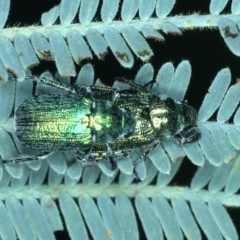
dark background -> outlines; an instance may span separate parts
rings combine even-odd
[[[223,41],[218,30],[205,30],[186,30],[182,36],[175,36],[163,34],[165,38],[165,42],[157,42],[154,40],[147,40],[153,50],[154,54],[151,62],[157,71],[164,62],[172,61],[175,67],[183,60],[189,60],[192,67],[192,73],[191,82],[186,97],[189,103],[198,110],[206,93],[212,81],[216,75],[222,68],[229,67],[232,74],[233,85],[240,76],[240,61],[238,57],[232,54]],[[24,26],[38,24],[40,23],[41,14],[47,11],[55,5],[59,4],[61,0],[11,0],[10,14],[6,26],[10,27],[16,25]],[[104,82],[110,84],[115,77],[123,76],[128,79],[133,79],[139,69],[143,64],[139,59],[135,59],[135,63],[133,69],[124,69],[113,56],[111,52],[102,60],[98,60],[95,56],[92,62],[95,70],[95,78],[99,78]],[[205,14],[209,13],[210,0],[178,0],[171,14],[172,15],[199,13]],[[185,186],[189,184],[194,173],[197,168],[189,163],[189,161],[186,161],[174,180],[174,184]],[[53,62],[42,61],[40,65],[33,68],[34,74],[41,74],[41,72],[48,70],[54,73],[56,69]],[[227,209],[233,218],[234,224],[240,226],[239,215],[240,211],[237,209]],[[69,237],[62,233],[57,233],[58,238],[66,239]],[[230,5],[229,3],[223,13],[230,13]],[[84,60],[83,64],[89,62]],[[101,18],[96,16],[96,20]],[[77,70],[81,69],[78,65]]]

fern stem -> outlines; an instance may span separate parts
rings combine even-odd
[[[59,198],[60,194],[66,193],[73,197],[78,197],[84,194],[87,194],[92,197],[97,197],[103,193],[108,195],[111,197],[115,197],[120,194],[125,194],[129,197],[136,197],[139,193],[143,194],[147,197],[151,198],[156,195],[159,194],[168,199],[171,199],[177,196],[189,201],[190,200],[197,197],[201,199],[205,202],[208,202],[213,199],[217,200],[222,204],[227,206],[236,207],[240,207],[240,196],[235,194],[231,195],[228,195],[223,192],[219,192],[215,193],[204,190],[195,191],[187,187],[168,187],[160,188],[157,186],[145,186],[133,184],[124,187],[116,184],[111,185],[106,187],[101,187],[98,183],[91,186],[87,186],[82,184],[78,184],[70,188],[66,185],[52,186],[42,185],[36,189],[32,189],[28,186],[22,186],[20,193],[10,187],[1,192],[0,197],[1,200],[5,200],[11,196],[21,200],[26,196],[31,196],[37,198],[41,198],[45,195],[50,195],[54,198]]]
[[[1,35],[11,40],[12,40],[16,34],[21,34],[29,38],[33,32],[38,32],[47,37],[51,31],[56,31],[65,37],[69,31],[77,31],[84,36],[89,29],[94,29],[102,33],[107,29],[111,27],[120,32],[125,26],[131,27],[139,31],[146,25],[150,25],[153,29],[160,30],[164,23],[170,23],[175,25],[176,27],[184,29],[207,28],[211,28],[216,27],[219,20],[223,18],[227,18],[232,21],[237,21],[238,18],[239,17],[233,14],[211,15],[212,14],[204,15],[200,15],[196,12],[195,14],[186,16],[187,15],[180,15],[171,17],[167,17],[163,19],[155,18],[150,18],[147,22],[140,19],[135,19],[128,23],[121,21],[112,21],[111,23],[97,22],[92,22],[88,25],[83,25],[79,23],[71,24],[70,26],[56,25],[51,26],[51,28],[42,26],[35,26],[19,27],[15,26],[10,28],[6,28],[1,31]]]

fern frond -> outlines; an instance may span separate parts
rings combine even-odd
[[[112,185],[112,179],[99,171],[98,168],[90,169],[84,169],[81,182],[70,183],[67,175],[60,175],[49,169],[47,185],[42,185],[44,180],[41,176],[41,183],[37,172],[31,177],[31,172],[27,167],[24,173],[24,181],[11,179],[4,169],[1,185],[1,198],[5,203],[1,202],[1,213],[6,221],[8,229],[1,229],[4,224],[0,226],[0,235],[13,236],[17,233],[18,239],[28,239],[37,237],[41,239],[48,234],[48,239],[54,239],[54,231],[63,230],[63,221],[71,239],[86,239],[90,237],[97,239],[119,238],[124,239],[139,239],[139,232],[138,217],[141,222],[145,236],[149,239],[163,239],[164,235],[168,239],[183,239],[183,234],[189,239],[201,239],[201,231],[210,239],[220,239],[224,238],[239,239],[236,230],[224,206],[239,207],[239,194],[235,194],[240,189],[239,178],[239,164],[240,159],[239,155],[236,162],[217,168],[207,162],[195,173],[190,187],[167,186],[172,180],[180,166],[182,161],[174,162],[170,176],[159,173],[150,161],[146,161],[148,171],[146,179],[138,184],[133,184],[128,175],[121,173]],[[155,177],[157,185],[149,185]],[[48,164],[42,163],[43,168]],[[29,185],[25,185],[28,178]],[[131,202],[128,197],[133,198]],[[16,216],[21,216],[22,220]]]
[[[196,15],[168,17],[172,10],[176,2],[175,0],[164,0],[138,1],[124,0],[121,4],[119,0],[113,1],[98,1],[78,0],[76,1],[62,0],[61,4],[52,8],[49,12],[42,14],[41,22],[43,26],[36,26],[16,28],[6,28],[1,30],[0,45],[0,75],[1,79],[7,80],[7,71],[12,72],[19,80],[23,80],[26,75],[26,70],[38,64],[39,60],[55,60],[58,71],[62,76],[75,76],[76,74],[74,63],[80,64],[83,59],[92,59],[94,53],[99,59],[103,59],[110,49],[121,65],[127,68],[132,68],[134,61],[133,53],[143,61],[148,61],[154,55],[146,39],[152,38],[159,41],[164,41],[163,37],[158,31],[160,30],[167,34],[182,35],[182,29],[190,29],[196,27],[218,27],[226,43],[233,53],[239,55],[238,50],[239,32],[236,26],[238,8],[236,0],[232,2],[233,15],[219,15],[224,8],[228,1],[216,1],[212,0],[210,4],[210,15]],[[0,4],[1,15],[0,26],[4,26],[10,6],[10,0],[2,0]],[[98,8],[101,8],[100,16],[102,21],[93,22]],[[119,7],[121,8],[120,12],[121,20],[115,20]],[[57,19],[60,19],[60,25],[54,25]],[[77,17],[80,23],[72,23]],[[155,13],[156,17],[152,17]]]
[[[239,130],[240,130],[238,122],[239,109],[237,109],[240,100],[239,95],[239,90],[240,86],[238,83],[228,88],[231,80],[231,74],[229,69],[224,69],[219,72],[211,85],[209,89],[209,93],[205,97],[202,105],[199,111],[199,122],[201,127],[201,131],[204,133],[203,136],[199,142],[203,151],[203,152],[209,161],[216,166],[220,166],[223,162],[227,163],[231,161],[236,155],[239,150]],[[208,121],[213,115],[218,108],[216,122],[212,122]],[[228,123],[231,117],[233,117],[233,123]]]

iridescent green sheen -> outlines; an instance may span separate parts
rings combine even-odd
[[[193,130],[196,124],[197,112],[195,109],[184,102],[179,102],[167,97],[162,96],[162,98],[153,95],[150,91],[142,90],[137,91],[129,90],[122,90],[118,96],[115,101],[116,105],[121,108],[126,109],[136,116],[136,125],[132,130],[132,134],[128,137],[120,137],[110,143],[109,144],[115,158],[122,156],[130,152],[132,149],[139,148],[153,144],[165,139],[175,138],[180,144],[184,144],[188,141],[187,137],[190,136],[189,142],[194,141],[199,138],[199,134]],[[95,142],[92,149],[92,155],[94,160],[100,161],[107,158],[106,154],[107,150],[106,145],[96,142]],[[91,86],[92,93],[95,99],[98,98],[113,99],[115,94],[114,90],[110,91],[110,90],[105,91],[97,86]],[[189,126],[189,129],[184,129]],[[100,94],[102,90],[103,94]],[[186,133],[186,139],[184,137]]]
[[[54,151],[85,150],[91,148],[95,140],[100,143],[105,144],[110,143],[119,137],[123,137],[131,133],[135,126],[135,115],[117,106],[112,102],[106,100],[94,102],[90,96],[72,94],[68,95],[58,95],[52,94],[50,95],[42,95],[25,100],[18,108],[15,115],[15,120],[16,136],[23,145],[35,149],[43,149],[46,151]]]
[[[99,101],[95,101],[96,108],[93,119],[94,121],[94,128],[97,142],[107,144],[112,142],[120,137],[124,137],[132,133],[136,123],[136,118],[134,114],[124,109],[120,108],[115,104],[112,102],[106,100],[102,101],[103,100],[97,100]]]
[[[23,145],[35,149],[43,149],[46,151],[77,149],[81,148],[86,149],[90,148],[92,145],[91,129],[87,127],[83,120],[85,116],[90,115],[91,113],[92,100],[89,98],[77,95],[69,94],[71,95],[58,95],[52,94],[50,95],[42,95],[25,100],[18,108],[15,115],[16,136]]]

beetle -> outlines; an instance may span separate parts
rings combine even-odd
[[[117,139],[106,146],[106,145],[99,143],[95,143],[90,154],[88,156],[88,160],[100,161],[104,159],[110,159],[113,164],[119,157],[128,155],[133,148],[142,148],[142,154],[139,158],[146,158],[147,154],[155,147],[156,147],[161,140],[173,139],[178,144],[183,145],[192,143],[200,138],[200,133],[196,131],[197,112],[194,108],[190,106],[184,101],[177,101],[164,95],[157,96],[142,86],[137,85],[121,77],[120,81],[132,86],[132,88],[128,90],[118,90],[111,88],[107,89],[97,88],[93,88],[93,94],[95,99],[114,99],[113,95],[118,94],[117,99],[114,100],[119,107],[126,109],[135,114],[136,118],[136,123],[135,128],[132,134],[126,137]]]
[[[15,134],[20,143],[27,147],[34,149],[38,149],[42,151],[39,155],[28,157],[21,157],[9,160],[2,160],[1,164],[12,163],[22,163],[40,160],[45,158],[54,152],[65,151],[77,151],[79,158],[75,161],[100,161],[109,159],[114,170],[117,166],[117,159],[122,156],[129,154],[132,149],[139,148],[144,149],[141,158],[145,158],[148,152],[152,150],[162,139],[168,139],[173,138],[180,144],[188,144],[198,140],[201,135],[196,131],[197,111],[185,102],[176,101],[163,95],[158,96],[154,94],[145,87],[134,84],[127,80],[123,79],[120,80],[127,83],[132,87],[127,90],[120,90],[109,87],[95,86],[79,86],[77,85],[67,86],[54,79],[49,79],[45,77],[39,78],[34,76],[29,78],[35,81],[70,92],[66,95],[56,94],[49,94],[36,96],[28,98],[19,105],[14,114]]]

